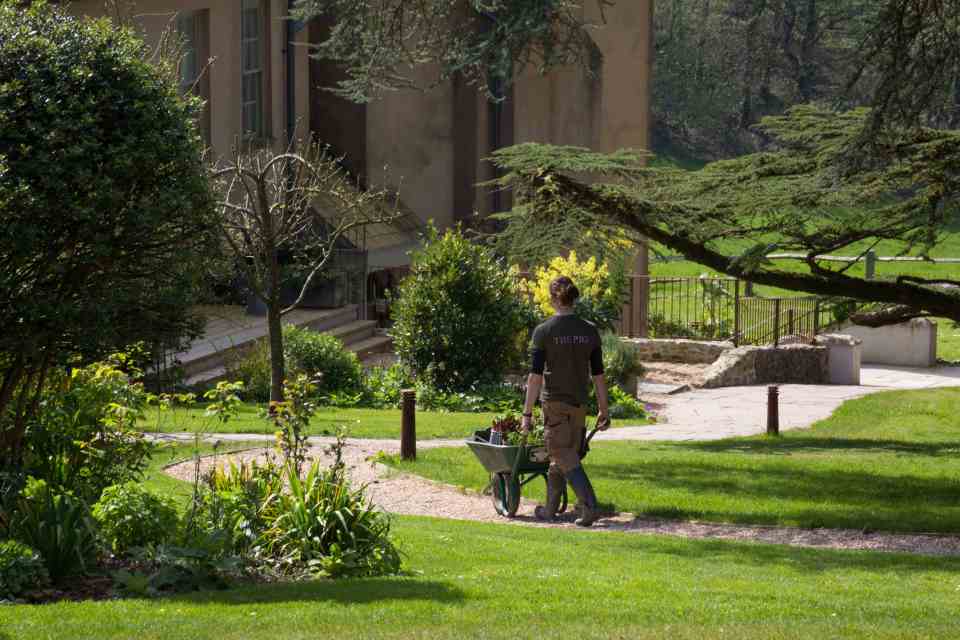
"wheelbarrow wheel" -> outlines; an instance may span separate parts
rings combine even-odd
[[[491,479],[492,487],[492,498],[495,509],[499,515],[506,517],[511,517],[515,516],[519,508],[521,488],[519,480],[510,473],[505,472],[493,474]]]

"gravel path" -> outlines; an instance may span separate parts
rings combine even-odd
[[[575,529],[571,517],[554,524],[541,523],[533,517],[534,502],[523,499],[517,517],[509,520],[497,516],[489,497],[399,472],[370,461],[378,452],[399,453],[397,440],[355,440],[350,441],[344,455],[352,481],[367,485],[369,498],[383,509],[392,513],[533,526],[548,526]],[[782,527],[727,525],[635,517],[631,514],[616,514],[595,524],[591,531],[611,531],[753,541],[808,547],[918,553],[932,555],[960,555],[960,536],[885,534],[839,529],[802,529]],[[699,389],[683,394],[651,398],[659,416],[656,424],[613,429],[598,435],[597,440],[709,440],[762,433],[765,429],[766,386]],[[960,366],[928,369],[864,366],[861,373],[862,386],[781,385],[780,429],[803,428],[830,416],[844,401],[879,391],[960,386]],[[225,441],[273,441],[273,437],[244,434],[216,434],[208,439]],[[330,461],[325,452],[333,438],[311,437],[311,456]],[[184,463],[166,468],[169,474],[186,480],[192,479],[193,463]],[[464,445],[461,440],[418,441],[419,449]],[[232,459],[253,459],[263,456],[266,449],[234,454]],[[153,434],[158,439],[191,440],[190,434]],[[213,457],[203,461],[207,469],[214,464]]]
[[[533,516],[535,502],[523,498],[517,517],[509,520],[496,515],[489,497],[399,472],[371,460],[380,451],[393,454],[399,453],[399,442],[390,440],[356,440],[348,443],[343,456],[353,482],[366,485],[371,502],[392,513],[527,526],[556,527],[586,532],[574,525],[569,515],[561,522],[548,524],[537,521]],[[637,517],[625,513],[603,518],[587,531],[597,532],[609,531],[760,542],[817,548],[852,549],[894,552],[907,552],[931,555],[960,555],[960,536],[882,534],[840,529],[801,529],[784,527],[750,526],[689,522]],[[203,469],[208,470],[215,464],[224,464],[231,459],[237,462],[263,458],[270,449],[254,449],[240,453],[203,459]],[[191,481],[194,469],[192,461],[168,466],[167,473],[180,479]],[[464,445],[459,441],[431,441],[418,443],[420,449]],[[327,463],[333,461],[323,445],[311,447],[310,455]]]

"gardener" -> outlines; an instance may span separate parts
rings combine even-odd
[[[522,428],[525,433],[530,430],[533,408],[537,398],[541,396],[544,419],[546,446],[551,463],[548,474],[548,493],[545,507],[537,507],[536,516],[543,520],[554,520],[559,509],[565,481],[571,485],[581,505],[581,513],[575,524],[589,527],[598,517],[596,496],[581,463],[580,449],[584,438],[589,379],[592,375],[599,411],[596,424],[601,431],[609,428],[608,397],[604,374],[600,336],[595,326],[575,315],[573,307],[580,294],[570,277],[560,276],[550,283],[551,302],[556,314],[534,330],[532,341],[532,366],[528,381]]]

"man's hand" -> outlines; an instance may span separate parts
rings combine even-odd
[[[523,416],[521,423],[521,433],[528,434],[531,429],[532,425],[532,417],[528,416]]]
[[[596,428],[601,431],[605,431],[609,429],[611,425],[611,421],[608,415],[605,411],[599,411],[597,417]]]

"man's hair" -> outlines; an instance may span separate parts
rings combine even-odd
[[[572,307],[580,296],[580,292],[571,279],[566,276],[560,276],[551,281],[549,289],[551,298],[562,306],[567,307]]]

